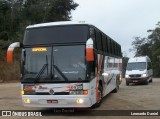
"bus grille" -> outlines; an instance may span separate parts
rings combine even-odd
[[[34,93],[25,93],[25,95],[52,95],[48,92],[36,92]],[[69,95],[69,92],[54,92],[56,93],[52,94],[53,95]]]

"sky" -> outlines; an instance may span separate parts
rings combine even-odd
[[[88,23],[92,24],[97,27],[101,30],[106,34],[119,43],[121,46],[123,54],[124,55],[128,57],[134,57],[134,53],[133,52],[129,52],[129,49],[133,47],[131,45],[134,40],[134,37],[140,36],[141,38],[146,37],[150,34],[146,31],[155,28],[158,21],[160,21],[160,0],[75,0],[73,1],[79,4],[79,6],[75,9],[77,10],[72,11],[72,20],[77,21],[84,21]]]

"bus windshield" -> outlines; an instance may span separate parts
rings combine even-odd
[[[132,63],[128,63],[127,68],[127,70],[145,70],[146,68],[146,62],[134,62]]]
[[[84,81],[86,78],[86,73],[85,54],[85,46],[83,45],[75,45],[73,46],[55,46],[51,47],[41,48],[41,50],[37,50],[36,48],[27,48],[25,49],[25,53],[22,54],[24,58],[23,58],[25,63],[21,63],[24,64],[23,69],[23,73],[22,82],[65,82]]]

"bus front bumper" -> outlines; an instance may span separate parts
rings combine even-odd
[[[57,96],[49,95],[50,96],[46,95],[22,95],[22,99],[24,106],[35,107],[40,107],[61,108],[77,108],[90,107],[92,106],[92,102],[90,98],[89,97],[77,95],[78,96],[65,96],[55,95]]]

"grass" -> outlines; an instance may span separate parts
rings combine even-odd
[[[19,80],[20,78],[20,51],[21,50],[17,49],[15,50],[13,56],[14,54],[14,62],[12,63],[7,63],[6,60],[6,54],[7,50],[0,50],[0,82],[11,82],[15,81],[14,82]]]
[[[8,82],[18,80],[20,79],[20,63],[17,61],[16,61],[12,63],[2,62],[0,62],[0,82]]]

